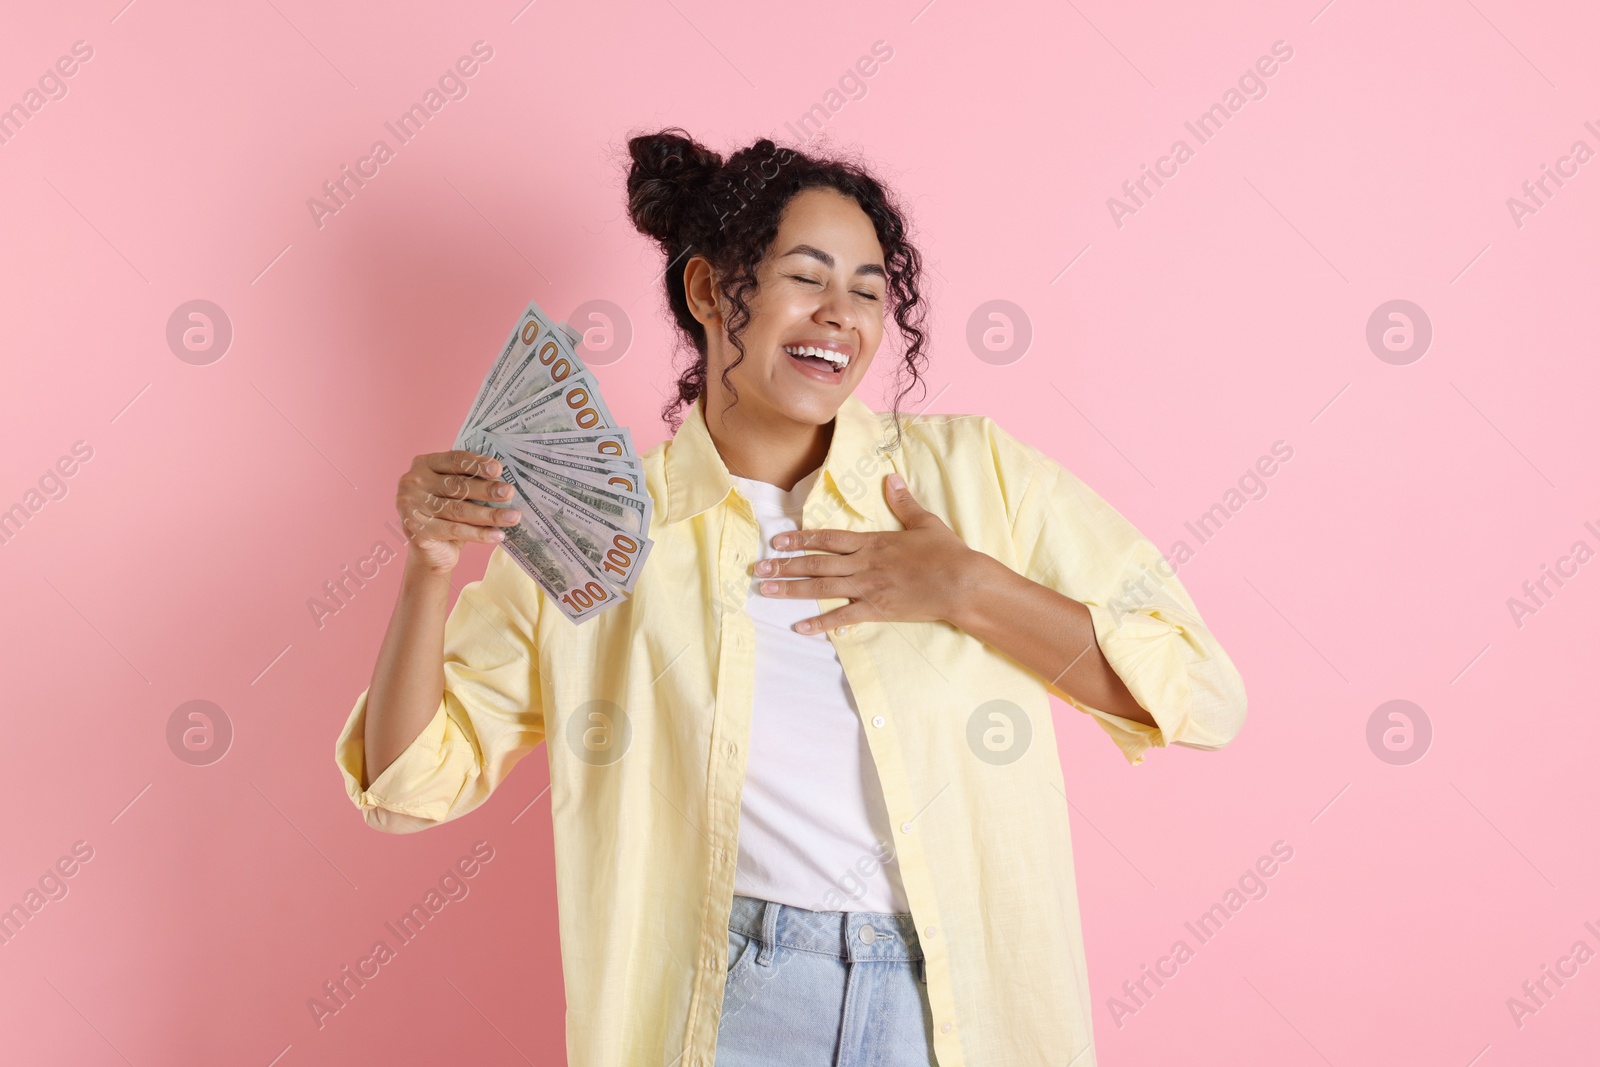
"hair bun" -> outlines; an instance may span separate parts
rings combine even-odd
[[[632,137],[628,143],[632,163],[627,180],[628,206],[632,222],[639,231],[669,247],[681,245],[686,228],[692,225],[696,209],[704,207],[710,179],[722,168],[722,156],[696,143],[682,128],[667,128],[655,133]]]

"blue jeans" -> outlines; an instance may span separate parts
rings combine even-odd
[[[735,894],[729,924],[729,964],[715,1060],[716,1067],[931,1067],[935,1064],[924,960],[910,914],[862,912],[818,912]]]

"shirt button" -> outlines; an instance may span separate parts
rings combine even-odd
[[[950,1023],[946,1021],[941,1027],[941,1032],[948,1033],[952,1027]]]
[[[879,715],[873,718],[872,722],[875,727],[882,728],[885,724],[886,720],[883,716]]]
[[[903,822],[900,827],[900,828],[903,833],[910,833],[912,824],[909,822]]]
[[[935,937],[937,930],[936,926],[928,926],[925,931],[926,936],[930,938]]]

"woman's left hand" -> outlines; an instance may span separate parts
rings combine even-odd
[[[906,528],[902,531],[860,532],[837,529],[800,530],[777,535],[772,544],[780,550],[820,549],[822,553],[759,561],[755,569],[762,595],[810,599],[849,598],[852,603],[795,624],[796,632],[815,633],[866,621],[950,621],[977,579],[978,565],[988,557],[968,547],[939,517],[920,507],[897,473],[885,477],[885,493],[890,508]]]

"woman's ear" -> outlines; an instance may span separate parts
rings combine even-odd
[[[717,288],[715,274],[710,262],[703,256],[695,255],[684,266],[684,283],[686,298],[690,312],[703,326],[720,328],[722,316],[719,307],[720,292]]]

